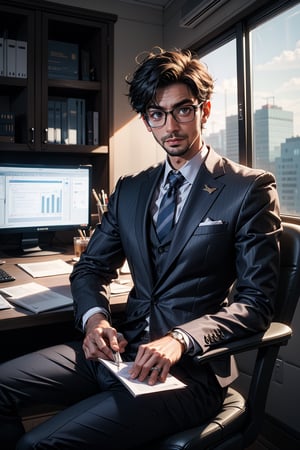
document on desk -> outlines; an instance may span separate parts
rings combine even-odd
[[[12,306],[0,293],[0,310],[7,309],[13,308],[12,307]]]
[[[130,283],[130,280],[126,280],[128,281],[121,283],[113,281],[114,282],[110,283],[110,288],[111,296],[116,296],[124,294],[129,293],[132,287],[129,283]]]
[[[42,277],[62,275],[71,273],[73,269],[73,266],[64,261],[60,259],[55,259],[57,260],[39,262],[31,263],[20,263],[16,265],[21,268],[33,277],[36,278]]]
[[[121,362],[118,367],[114,362],[109,360],[105,360],[100,358],[99,361],[115,374],[116,376],[125,386],[131,393],[134,396],[136,396],[154,393],[170,390],[186,388],[186,384],[185,384],[170,374],[168,376],[165,382],[158,382],[154,385],[150,386],[147,381],[141,382],[135,379],[130,378],[129,371],[134,362]]]
[[[72,299],[37,283],[32,282],[16,286],[1,288],[0,291],[5,296],[9,303],[20,306],[34,313],[39,313],[68,306],[74,304]]]

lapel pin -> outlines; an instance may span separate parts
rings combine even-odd
[[[218,189],[215,187],[210,187],[206,184],[205,183],[203,190],[209,193],[210,194],[216,191]]]

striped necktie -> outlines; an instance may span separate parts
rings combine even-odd
[[[174,225],[176,208],[177,204],[177,193],[178,189],[183,183],[185,179],[183,175],[179,172],[170,171],[167,177],[167,180],[169,184],[169,188],[162,198],[158,214],[156,228],[156,232],[161,243],[172,229]]]

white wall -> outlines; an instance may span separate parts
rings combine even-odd
[[[127,96],[127,85],[124,80],[127,75],[132,74],[135,67],[135,58],[140,52],[151,49],[155,45],[162,45],[162,28],[161,24],[150,23],[141,21],[132,21],[131,19],[119,17],[119,19],[115,26],[115,55],[114,78],[114,135],[111,140],[112,159],[111,157],[112,169],[111,179],[115,181],[121,175],[127,173],[131,173],[142,169],[164,158],[163,152],[155,142],[151,134],[146,129],[140,118],[136,114],[132,112]],[[149,14],[145,10],[144,15]]]

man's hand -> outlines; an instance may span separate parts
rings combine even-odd
[[[100,358],[113,360],[113,351],[118,351],[123,353],[127,344],[127,341],[121,333],[117,333],[116,329],[112,327],[103,314],[97,313],[89,318],[86,325],[86,333],[83,342],[83,350],[87,359],[96,359]]]
[[[182,344],[170,336],[168,335],[146,344],[140,345],[135,361],[130,373],[131,378],[143,381],[149,376],[148,384],[153,385],[158,381],[165,382],[171,366],[175,364],[181,357],[184,351]]]

